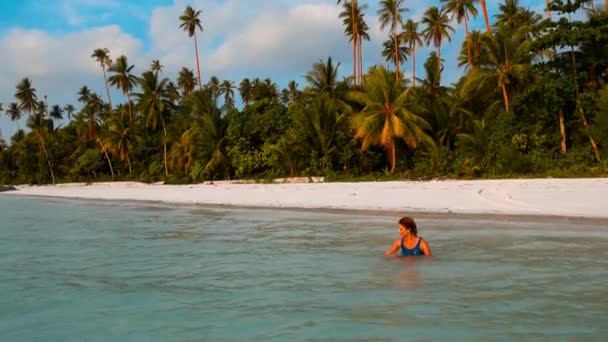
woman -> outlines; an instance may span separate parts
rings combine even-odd
[[[417,227],[415,221],[410,217],[404,217],[400,219],[398,228],[401,238],[396,240],[392,245],[385,253],[387,255],[392,255],[401,249],[401,256],[431,256],[432,254],[426,241],[417,235]]]

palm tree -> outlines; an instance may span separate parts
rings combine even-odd
[[[252,92],[253,86],[249,78],[245,78],[240,82],[239,87],[239,94],[244,104],[247,105],[251,102],[252,98]]]
[[[470,70],[472,66],[479,64],[484,62],[488,58],[484,58],[486,54],[484,45],[482,40],[485,35],[486,34],[474,29],[473,31],[469,32],[469,40],[470,46],[464,45],[462,46],[459,57],[458,56],[459,67],[465,66],[465,69]],[[470,53],[471,62],[469,62],[469,51]]]
[[[409,10],[403,6],[404,0],[380,0],[380,7],[378,11],[379,20],[381,24],[381,29],[384,29],[386,26],[390,26],[392,33],[391,37],[393,38],[393,54],[396,71],[396,78],[400,79],[400,70],[399,66],[402,61],[397,30],[398,25],[403,25],[403,16],[401,14]]]
[[[110,151],[113,155],[118,157],[121,162],[126,161],[129,169],[129,173],[132,173],[132,168],[129,154],[133,147],[133,137],[131,133],[131,129],[125,117],[125,115],[121,114],[109,120],[108,130],[106,132],[103,139],[103,145],[105,149]]]
[[[10,117],[11,120],[16,122],[18,130],[19,131],[20,129],[19,125],[19,121],[21,117],[21,110],[19,107],[18,103],[12,102],[12,104],[11,102],[6,110],[6,114]]]
[[[493,36],[486,35],[482,39],[485,48],[487,61],[472,70],[467,76],[462,87],[463,92],[477,89],[478,90],[494,83],[501,89],[506,112],[510,111],[511,90],[513,83],[524,80],[528,73],[531,67],[530,41],[522,39],[520,35],[515,35],[503,29],[504,30],[497,30]]]
[[[63,118],[63,109],[58,105],[54,105],[51,109],[49,116],[53,119],[58,120],[62,120]]]
[[[344,19],[345,28],[345,32],[349,37],[349,33],[347,33],[348,26],[347,19],[350,23],[350,39],[353,43],[353,78],[355,85],[357,82],[358,58],[357,58],[358,30],[358,26],[356,21],[357,17],[355,14],[355,9],[357,6],[357,0],[350,0],[350,3],[347,3],[347,0],[337,0],[338,5],[344,1],[344,10],[339,17]],[[350,16],[348,16],[348,10],[350,10]]]
[[[187,32],[189,37],[193,37],[194,39],[198,77],[199,88],[202,90],[203,88],[201,80],[200,67],[199,62],[198,51],[197,38],[196,33],[197,27],[203,33],[203,28],[200,21],[199,16],[202,11],[193,9],[191,6],[187,6],[183,13],[179,18],[181,21],[180,28]]]
[[[151,64],[149,69],[157,75],[160,73],[162,73],[162,71],[164,68],[164,67],[160,62],[158,59],[154,59]]]
[[[67,114],[68,120],[72,120],[71,119],[75,110],[74,106],[72,104],[69,104],[65,105],[63,109],[64,109],[65,113]]]
[[[486,1],[484,0],[479,0],[480,4],[481,3],[483,15],[484,15],[484,20],[487,32],[490,34],[492,33],[491,28],[489,21],[489,17],[487,8]]]
[[[412,69],[413,73],[413,86],[416,87],[416,46],[420,47],[423,46],[422,34],[418,30],[418,23],[410,19],[403,25],[403,31],[401,35],[401,38],[408,48],[408,52],[412,53],[413,59],[413,65]]]
[[[224,96],[224,104],[228,110],[235,108],[234,107],[234,99],[235,91],[236,87],[234,82],[229,80],[225,80],[221,83],[220,87],[220,91]]]
[[[308,71],[305,77],[306,80],[309,84],[308,90],[312,93],[317,94],[325,94],[331,97],[335,97],[335,92],[337,85],[338,70],[340,63],[334,65],[332,58],[328,57],[326,62],[320,61],[314,64],[312,69]]]
[[[114,73],[109,79],[110,84],[118,89],[123,91],[127,98],[129,111],[130,119],[133,120],[133,116],[132,112],[130,95],[131,91],[137,82],[137,77],[130,73],[134,67],[132,64],[131,67],[128,63],[127,56],[121,55],[112,66],[109,71]]]
[[[91,93],[90,89],[86,86],[82,86],[79,90],[77,94],[79,97],[78,96],[78,101],[84,104],[88,103],[91,95]]]
[[[212,101],[213,99],[214,106],[217,102],[217,100],[220,94],[220,82],[217,76],[212,76],[209,81],[206,85],[206,89],[210,90]]]
[[[168,135],[165,117],[171,105],[171,103],[167,96],[166,87],[168,81],[167,77],[161,80],[152,72],[148,71],[143,73],[139,82],[142,92],[134,95],[138,98],[138,107],[139,111],[146,119],[151,128],[155,130],[160,122],[164,135],[162,140],[163,144],[163,151],[165,171],[166,176],[169,176],[167,157],[167,143]]]
[[[354,69],[354,84],[357,85],[361,84],[362,80],[363,67],[362,66],[362,39],[370,40],[370,37],[368,33],[369,28],[364,18],[365,14],[364,13],[367,8],[367,5],[358,6],[356,1],[349,3],[345,3],[343,12],[339,14],[339,18],[343,18],[344,30],[345,35],[353,42],[353,59],[355,60]]]
[[[438,69],[441,69],[441,44],[443,39],[446,38],[451,41],[450,31],[454,32],[454,29],[449,24],[450,21],[444,8],[440,9],[434,6],[426,11],[421,22],[427,25],[423,32],[428,46],[432,42],[437,49],[438,56],[439,60]]]
[[[110,108],[110,113],[112,117],[113,111],[109,88],[108,81],[106,73],[106,68],[110,68],[112,65],[112,61],[109,54],[109,50],[106,48],[102,49],[95,49],[91,57],[95,59],[99,63],[102,68],[104,79],[108,101]]]
[[[403,63],[407,61],[407,56],[409,52],[406,46],[401,45],[401,39],[398,39],[399,43],[398,49],[395,51],[394,44],[394,40],[393,33],[390,33],[388,39],[383,43],[383,47],[381,55],[385,58],[386,62],[393,62],[398,61],[398,63]],[[399,79],[398,77],[395,78]]]
[[[468,56],[468,62],[469,66],[472,66],[473,60],[472,62],[471,49],[470,36],[468,26],[469,19],[469,15],[476,19],[478,13],[474,3],[476,0],[442,0],[442,2],[447,2],[445,5],[445,11],[452,14],[452,20],[456,19],[459,24],[464,23],[466,35],[467,52]]]
[[[504,4],[499,4],[499,13],[495,16],[499,23],[502,23],[513,29],[517,26],[518,19],[524,10],[519,4],[519,0],[505,0]]]
[[[177,81],[177,85],[182,91],[182,96],[186,96],[191,93],[194,89],[197,81],[192,70],[191,70],[184,67],[179,71]]]
[[[30,115],[29,121],[30,127],[35,133],[39,140],[40,147],[46,157],[47,163],[52,179],[53,184],[55,184],[55,178],[50,158],[46,148],[43,136],[43,131],[46,127],[45,123],[44,116],[39,114],[34,115],[34,111],[38,108],[36,89],[32,87],[31,81],[27,78],[25,78],[17,85],[16,90],[15,97],[19,102],[19,108],[22,110],[27,110]]]
[[[413,88],[408,89],[404,91],[400,82],[395,81],[388,71],[380,66],[373,69],[367,76],[364,91],[352,91],[347,94],[347,98],[363,106],[362,110],[354,115],[352,121],[356,130],[355,138],[362,140],[362,150],[366,150],[369,146],[378,145],[385,149],[391,166],[391,173],[395,173],[397,164],[395,143],[397,139],[402,139],[409,148],[416,148],[421,140],[429,141],[430,137],[423,131],[430,126],[419,116],[411,111],[410,104]]]
[[[24,78],[17,86],[17,90],[15,94],[15,98],[19,101],[21,111],[22,110],[26,110],[29,112],[30,116],[34,114],[34,110],[36,110],[38,106],[37,100],[36,89],[32,87],[31,80],[30,82],[29,78]]]

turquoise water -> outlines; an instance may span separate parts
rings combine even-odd
[[[381,254],[396,236],[396,217],[324,214],[305,212],[140,206],[118,203],[0,197],[0,341],[148,341],[165,340],[254,341],[451,340],[603,340],[608,332],[608,232],[604,226],[570,225],[566,222],[541,223],[419,219],[420,232],[429,242],[434,258],[388,259]]]

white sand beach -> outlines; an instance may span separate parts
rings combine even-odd
[[[222,183],[187,185],[167,185],[124,182],[86,184],[64,184],[52,186],[19,186],[18,190],[2,193],[8,196],[20,195],[130,201],[149,201],[182,204],[196,204],[285,208],[366,210],[393,211],[412,214],[419,212],[437,213],[559,216],[608,219],[608,178],[590,179],[531,179],[463,181],[459,180],[331,183],[265,184],[238,184]]]

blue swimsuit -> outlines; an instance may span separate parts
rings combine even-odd
[[[401,255],[404,256],[420,256],[424,255],[420,247],[421,239],[420,237],[416,245],[413,249],[407,249],[404,243],[404,239],[401,240]]]

